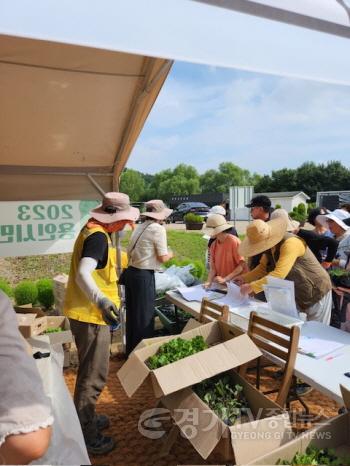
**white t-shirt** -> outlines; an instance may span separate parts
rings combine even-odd
[[[158,223],[153,221],[148,220],[138,226],[133,233],[128,247],[129,265],[141,269],[156,270],[160,268],[161,263],[157,260],[157,256],[162,256],[168,254],[166,231],[164,227]]]
[[[7,436],[14,434],[29,433],[48,426],[54,422],[51,414],[51,404],[49,399],[44,393],[42,382],[33,358],[27,354],[22,338],[19,332],[15,313],[10,302],[5,294],[0,291],[0,372],[1,376],[0,391],[0,445],[4,442]]]

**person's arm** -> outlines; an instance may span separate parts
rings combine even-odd
[[[350,235],[345,238],[339,243],[335,261],[334,259],[333,261],[333,265],[338,266],[336,267],[344,268],[348,265],[350,250]]]
[[[49,399],[45,394],[40,376],[33,358],[27,354],[23,341],[19,332],[15,314],[9,299],[0,291],[0,371],[2,375],[0,393],[0,458],[3,464],[27,464],[42,457],[48,448],[51,436],[51,426],[54,422],[51,411],[51,404]]]
[[[293,237],[287,239],[282,245],[280,249],[280,253],[279,258],[276,264],[275,269],[268,274],[258,280],[250,282],[251,288],[253,292],[257,294],[263,290],[263,285],[267,283],[267,277],[269,276],[279,278],[284,280],[289,273],[298,257],[305,255],[306,246],[300,238]]]
[[[240,276],[245,283],[249,283],[253,281],[255,281],[261,278],[266,275],[266,271],[267,259],[264,253],[261,257],[259,264],[252,270],[245,273],[244,273]]]
[[[215,242],[213,242],[210,247],[210,266],[207,280],[204,285],[205,288],[209,288],[212,284],[216,275],[216,271],[214,259],[215,253]]]
[[[327,256],[324,262],[328,263],[332,262],[336,254],[338,246],[338,241],[328,236],[318,234],[310,230],[300,229],[297,235],[304,240],[308,246],[312,251],[316,255],[319,251],[327,249]]]
[[[173,253],[168,251],[167,242],[166,232],[165,228],[160,225],[156,224],[157,226],[154,230],[154,239],[153,239],[155,247],[158,262],[163,263],[164,263],[173,258]]]
[[[76,282],[79,287],[90,301],[96,304],[104,295],[98,287],[96,283],[92,277],[92,272],[96,269],[97,265],[97,260],[90,257],[83,257],[80,261],[78,267],[76,278]]]
[[[52,431],[50,426],[31,432],[22,434],[10,435],[6,438],[0,449],[0,457],[2,461],[2,464],[21,465],[29,464],[31,462],[39,459],[45,454],[49,446]]]

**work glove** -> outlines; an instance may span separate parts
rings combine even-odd
[[[102,316],[105,322],[109,325],[115,325],[119,324],[119,311],[117,307],[112,301],[105,297],[98,299],[97,306],[100,310],[102,314]]]

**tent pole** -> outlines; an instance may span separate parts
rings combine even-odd
[[[117,288],[118,286],[118,294],[120,298],[120,311],[121,345],[121,350],[124,354],[126,350],[126,328],[125,324],[126,320],[125,297],[125,291],[124,286],[120,285],[118,281]],[[112,244],[116,247],[117,261],[116,267],[117,269],[117,277],[119,277],[122,271],[121,260],[121,251],[120,236],[119,232],[117,232],[112,234]],[[112,182],[112,187],[113,191],[119,191],[119,177],[113,175]]]

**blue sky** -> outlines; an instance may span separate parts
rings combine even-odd
[[[229,161],[258,174],[268,174],[273,170],[285,167],[295,168],[307,160],[322,163],[333,160],[338,160],[350,167],[350,87],[296,79],[278,77],[257,73],[177,62],[168,77],[131,155],[127,167],[146,173],[152,173],[184,163],[194,165],[200,173],[212,168],[217,168],[220,162]]]

